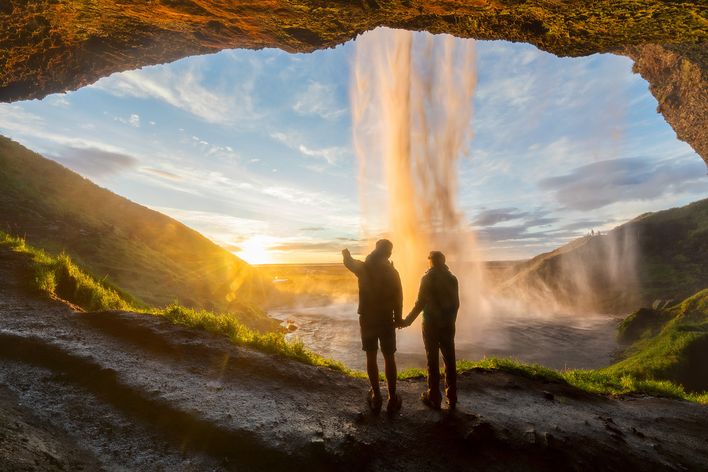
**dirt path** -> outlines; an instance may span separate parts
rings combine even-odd
[[[81,464],[99,463],[106,470],[508,470],[597,470],[705,469],[708,465],[708,408],[686,402],[648,397],[617,400],[589,395],[560,384],[535,381],[504,373],[472,372],[461,376],[458,412],[431,412],[416,400],[423,387],[422,379],[401,382],[404,410],[397,417],[372,416],[364,409],[365,382],[229,344],[225,339],[176,327],[156,317],[126,313],[75,313],[63,305],[34,297],[23,288],[23,258],[0,248],[0,417],[10,415],[15,407],[30,415],[37,433],[36,450],[52,448],[64,470],[76,469],[60,458],[74,458]],[[34,470],[13,461],[14,456],[4,444],[17,439],[12,431],[0,429],[0,470]],[[52,446],[48,437],[64,438]],[[85,452],[72,456],[78,444]]]

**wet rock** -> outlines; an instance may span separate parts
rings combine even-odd
[[[532,428],[524,431],[523,436],[524,441],[529,444],[534,445],[538,442],[537,434],[536,429]]]
[[[354,420],[356,424],[360,425],[365,424],[366,420],[366,418],[364,414],[360,412],[355,415],[355,419]]]
[[[543,438],[542,445],[546,448],[556,448],[560,447],[561,443],[561,441],[555,436],[551,433],[547,432],[545,432],[542,437]]]
[[[489,422],[483,421],[473,427],[470,431],[465,434],[465,441],[469,443],[480,443],[494,441],[496,438],[496,434],[493,426]]]

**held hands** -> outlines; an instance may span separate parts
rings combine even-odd
[[[405,328],[410,326],[412,323],[412,319],[411,321],[410,317],[405,317],[407,318],[396,321],[395,326],[399,329]]]

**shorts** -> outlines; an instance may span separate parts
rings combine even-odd
[[[372,351],[377,351],[379,343],[383,354],[389,355],[396,352],[396,331],[393,324],[373,324],[363,323],[360,316],[361,339],[362,343],[362,350],[369,352]]]

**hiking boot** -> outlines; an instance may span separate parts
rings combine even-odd
[[[376,394],[373,389],[370,389],[367,398],[367,402],[371,410],[374,414],[378,414],[381,410],[382,404],[382,398],[380,394]]]
[[[397,392],[394,397],[389,396],[387,404],[387,413],[392,414],[397,412],[401,410],[402,404],[402,397]]]
[[[441,400],[437,400],[437,401],[431,398],[430,395],[429,391],[426,391],[422,393],[420,398],[423,404],[424,404],[430,408],[436,410],[440,410],[441,408]]]
[[[448,406],[450,410],[454,410],[456,409],[457,399],[452,399],[448,398]]]

